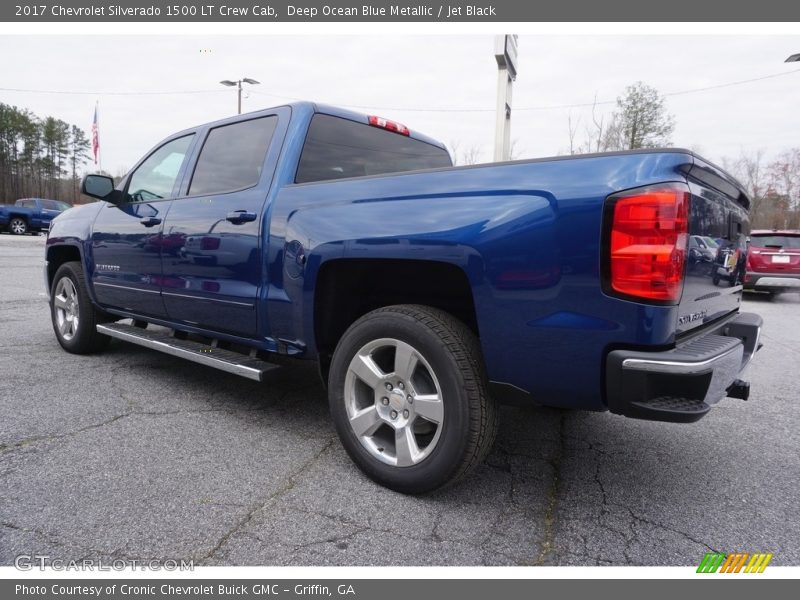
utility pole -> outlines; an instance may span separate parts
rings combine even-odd
[[[498,67],[496,125],[494,155],[494,162],[507,161],[510,157],[510,132],[511,120],[512,86],[517,74],[517,35],[497,35],[495,39],[495,57]]]

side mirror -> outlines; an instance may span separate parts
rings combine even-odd
[[[101,200],[105,200],[113,203],[116,200],[114,192],[114,183],[112,178],[104,175],[86,175],[83,179],[81,186],[81,193]]]

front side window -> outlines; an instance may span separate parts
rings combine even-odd
[[[419,140],[365,124],[324,114],[315,114],[311,121],[297,170],[295,182],[300,183],[364,176],[452,166],[448,152],[440,147]]]
[[[278,121],[277,116],[268,116],[217,127],[210,131],[200,153],[188,192],[191,196],[230,192],[255,186],[260,179],[267,151]]]
[[[180,170],[193,137],[193,133],[166,143],[150,155],[136,170],[130,178],[127,195],[129,202],[143,202],[171,197]]]

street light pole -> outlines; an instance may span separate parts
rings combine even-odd
[[[512,86],[517,74],[517,35],[498,35],[495,39],[495,56],[498,67],[497,93],[496,130],[495,135],[494,162],[510,160],[510,132],[511,118]]]
[[[242,83],[246,83],[251,85],[255,85],[260,83],[259,81],[249,78],[243,78],[236,81],[226,80],[219,81],[221,84],[230,87],[237,86],[237,114],[241,114],[242,110]]]

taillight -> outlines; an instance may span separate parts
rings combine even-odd
[[[218,250],[220,245],[220,238],[218,237],[205,236],[201,238],[201,250]]]
[[[684,186],[671,185],[639,189],[609,198],[606,210],[607,229],[604,268],[604,286],[608,293],[633,299],[668,304],[679,302],[682,292],[688,233],[689,192]]]
[[[410,136],[410,131],[406,126],[399,123],[376,116],[369,116],[368,119],[369,125],[385,129],[406,136]]]

